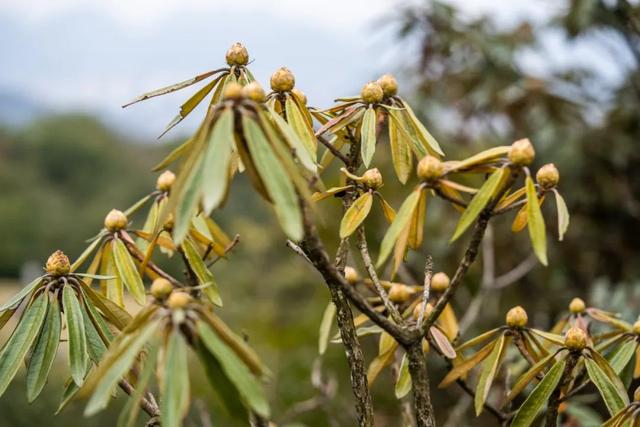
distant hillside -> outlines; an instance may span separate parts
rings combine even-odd
[[[28,123],[50,112],[48,107],[39,103],[34,100],[20,94],[14,91],[0,89],[0,123],[4,124],[8,124],[12,126],[20,126]]]

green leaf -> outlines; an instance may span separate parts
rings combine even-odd
[[[403,104],[408,114],[409,118],[421,141],[427,145],[430,150],[442,156],[445,155],[435,138],[431,135],[421,122],[420,122],[411,108],[407,103],[403,101]]]
[[[397,399],[401,399],[408,394],[412,387],[412,382],[411,377],[409,371],[409,365],[406,354],[402,358],[398,374],[398,377],[395,384],[395,395]]]
[[[104,297],[85,284],[81,284],[82,291],[86,296],[105,316],[115,327],[121,330],[124,329],[131,320],[131,315],[123,309],[113,302]]]
[[[364,165],[368,168],[374,155],[376,147],[376,131],[377,121],[376,112],[373,106],[369,106],[366,111],[363,118],[361,128],[361,154]]]
[[[218,70],[209,71],[184,81],[161,88],[144,94],[133,100],[124,105],[123,104],[123,108],[127,107],[138,102],[154,97],[166,94],[185,88],[205,79],[211,76],[224,70],[225,69],[216,69]]]
[[[38,287],[42,281],[42,277],[38,277],[30,283],[24,287],[15,295],[7,302],[0,306],[0,312],[4,312],[3,311],[17,308],[25,297]]]
[[[380,252],[377,264],[378,269],[382,265],[389,255],[394,245],[400,234],[408,224],[419,201],[422,188],[418,186],[407,198],[403,203],[395,217],[393,222],[386,233],[381,243]]]
[[[200,89],[192,96],[185,102],[181,105],[180,110],[177,116],[170,122],[162,133],[159,138],[165,134],[171,129],[179,123],[190,113],[194,110],[197,106],[213,89],[220,79],[220,77],[218,77]]]
[[[569,226],[570,220],[570,215],[566,204],[563,198],[557,190],[558,189],[553,189],[555,196],[557,209],[558,227],[558,240],[562,241],[565,234]]]
[[[188,345],[180,330],[174,330],[169,337],[165,356],[166,358],[162,374],[161,391],[162,402],[160,419],[162,427],[180,427],[183,419],[187,412],[190,398],[187,351]]]
[[[56,355],[60,338],[61,326],[61,317],[58,300],[55,296],[49,303],[47,315],[30,359],[26,378],[27,398],[29,403],[33,402],[41,392],[46,382]]]
[[[213,275],[199,255],[192,242],[188,238],[183,241],[182,246],[185,256],[190,267],[196,276],[199,284],[203,287],[203,291],[211,301],[218,306],[222,306],[222,300],[220,296],[218,285]]]
[[[113,241],[113,255],[120,279],[121,279],[137,303],[142,305],[146,302],[144,285],[133,260],[122,240],[115,238]]]
[[[204,212],[208,214],[212,210],[219,206],[224,198],[229,182],[231,156],[234,144],[234,112],[230,107],[222,111],[216,121],[208,141],[208,145],[203,162],[204,168],[202,184],[203,204]]]
[[[75,292],[71,286],[64,286],[62,294],[62,298],[69,343],[68,356],[68,360],[71,376],[76,384],[79,386],[83,385],[86,365],[85,363],[87,352],[87,347],[85,327],[83,319],[81,307]]]
[[[373,196],[371,192],[367,191],[360,196],[346,211],[341,221],[339,234],[341,239],[343,239],[351,235],[362,223],[366,218],[370,212],[373,200]]]
[[[562,378],[566,363],[565,359],[556,362],[519,408],[512,422],[511,427],[529,427],[533,422],[537,414],[546,403]]]
[[[498,339],[491,352],[484,362],[480,377],[477,384],[474,402],[475,408],[476,416],[480,415],[483,409],[484,404],[487,398],[494,378],[497,371],[504,352],[506,338],[503,333]]]
[[[609,363],[614,372],[619,375],[624,369],[628,364],[635,353],[638,345],[635,340],[629,340],[623,344],[614,352],[609,361]]]
[[[93,253],[97,246],[102,243],[102,239],[96,239],[88,246],[70,267],[70,271],[72,272],[76,271],[78,267],[84,263],[91,253]]]
[[[273,109],[269,109],[270,115],[278,129],[293,150],[295,150],[295,154],[305,168],[315,173],[317,170],[317,166],[315,158],[315,154],[309,151],[306,145],[304,145],[298,136],[288,123]]]
[[[585,365],[590,379],[597,388],[601,396],[611,415],[613,415],[623,408],[626,404],[626,393],[623,397],[618,389],[611,381],[595,361],[588,357],[584,357]]]
[[[204,174],[204,162],[201,156],[196,159],[192,169],[187,172],[188,174],[182,187],[184,189],[179,196],[175,208],[175,222],[173,232],[173,236],[175,243],[181,243],[184,238],[187,234],[190,223],[198,202],[199,196],[201,193]]]
[[[238,390],[240,394],[246,401],[249,407],[262,416],[268,417],[270,412],[268,403],[260,382],[256,378],[249,370],[247,366],[239,359],[237,355],[220,340],[215,332],[204,322],[198,322],[198,332],[208,350],[213,354],[220,364],[222,369],[230,380]]]
[[[56,411],[53,415],[58,415],[75,397],[80,390],[80,386],[79,388],[72,379],[68,379],[65,384],[65,388],[64,389],[62,398]]]
[[[112,348],[102,363],[104,372],[97,371],[95,380],[97,384],[84,412],[87,417],[100,411],[106,407],[118,382],[128,371],[145,344],[153,335],[157,333],[158,323],[150,323],[136,333],[126,337],[125,345],[122,351],[111,353]]]
[[[454,241],[462,235],[473,223],[477,217],[499,190],[499,185],[505,175],[510,172],[505,168],[500,168],[493,172],[474,196],[460,218],[450,242]]]
[[[90,358],[94,363],[99,364],[106,352],[107,348],[103,339],[94,324],[86,308],[88,304],[85,302],[82,307],[82,312],[86,336],[87,346],[87,350]]]
[[[144,367],[137,380],[134,392],[127,401],[118,418],[117,427],[134,427],[138,415],[140,411],[140,403],[146,391],[149,382],[155,371],[159,350],[159,343],[157,340],[149,349],[144,363]]]
[[[41,328],[47,312],[48,296],[42,293],[27,309],[23,317],[7,342],[0,352],[0,395],[1,397],[16,374],[23,360],[34,341]]]
[[[296,134],[308,153],[315,159],[316,145],[317,144],[313,130],[303,115],[298,106],[291,96],[288,96],[285,102],[285,106],[287,121]]]
[[[548,263],[546,249],[546,236],[545,223],[541,211],[534,183],[531,177],[527,176],[525,182],[527,202],[528,229],[530,238],[534,252],[542,264],[546,266]]]
[[[539,373],[543,371],[546,366],[554,360],[556,353],[550,354],[540,360],[535,364],[527,371],[521,375],[513,386],[506,399],[506,402],[509,402],[522,392],[525,388]]]
[[[286,235],[294,241],[300,241],[303,235],[302,218],[298,198],[293,185],[277,158],[259,125],[251,118],[243,116],[243,128],[248,148],[256,167],[273,202],[277,217]]]
[[[330,334],[331,328],[336,311],[336,307],[333,302],[329,302],[324,312],[320,326],[319,331],[319,354],[321,355],[325,353],[327,346]]]

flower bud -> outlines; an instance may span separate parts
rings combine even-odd
[[[65,275],[70,272],[70,262],[67,256],[60,250],[56,250],[48,259],[46,263],[45,269],[47,273],[53,276],[57,277]]]
[[[229,48],[226,54],[226,60],[227,64],[231,66],[238,65],[242,66],[246,65],[249,61],[249,55],[247,50],[245,46],[238,42],[236,42]]]
[[[359,275],[357,271],[353,267],[347,266],[346,266],[344,271],[345,275],[345,279],[346,279],[348,283],[353,284],[351,285],[356,284],[359,280]]]
[[[122,211],[116,209],[112,209],[107,215],[104,222],[105,227],[108,231],[113,232],[121,230],[126,228],[128,224],[128,219]]]
[[[308,104],[307,103],[307,98],[304,92],[303,92],[297,88],[293,88],[291,91],[298,100],[304,105]]]
[[[383,92],[385,98],[393,96],[397,94],[398,88],[398,84],[396,78],[391,74],[385,74],[377,80],[378,85],[382,88]]]
[[[545,189],[549,189],[553,188],[558,185],[559,179],[559,174],[558,170],[554,164],[550,163],[543,166],[539,169],[536,175],[536,181],[541,187]]]
[[[264,102],[266,98],[266,94],[261,86],[258,82],[252,82],[243,87],[242,91],[242,95],[246,98],[250,99],[256,102]]]
[[[639,320],[635,322],[632,327],[632,332],[636,335],[640,335],[640,320]]]
[[[361,98],[364,102],[370,104],[382,102],[384,94],[382,89],[378,83],[374,82],[370,82],[365,84],[362,89],[360,94]]]
[[[435,292],[444,292],[448,288],[450,284],[450,280],[447,274],[443,272],[439,272],[434,274],[431,280],[431,290]]]
[[[373,168],[366,171],[362,176],[362,183],[367,187],[371,189],[377,189],[382,186],[383,182],[381,174],[377,168]]]
[[[156,183],[157,190],[165,192],[169,191],[174,182],[176,177],[174,173],[166,169],[162,174],[158,176]]]
[[[295,82],[295,78],[293,74],[287,67],[282,67],[273,73],[270,80],[271,89],[277,92],[285,92],[290,91],[294,88]]]
[[[511,163],[518,166],[526,166],[530,165],[533,161],[535,157],[535,151],[529,139],[525,138],[514,142],[511,147],[508,153],[508,158]]]
[[[586,307],[585,302],[580,298],[573,298],[569,305],[569,311],[573,314],[580,314],[584,312]]]
[[[242,98],[243,94],[242,86],[240,84],[233,82],[229,82],[225,87],[223,93],[223,100],[237,100]]]
[[[188,293],[181,291],[176,291],[171,293],[167,300],[167,306],[172,309],[181,309],[187,306],[191,302],[192,298]]]
[[[418,163],[417,170],[417,174],[419,179],[425,182],[432,182],[436,180],[441,177],[444,171],[444,167],[441,161],[437,158],[433,156],[427,155]]]
[[[581,350],[585,348],[587,344],[587,337],[585,332],[583,329],[576,327],[572,327],[566,332],[565,339],[565,346],[570,350]]]
[[[525,327],[528,321],[528,316],[525,310],[521,306],[512,307],[508,312],[506,316],[506,324],[511,328],[521,328]]]
[[[416,321],[418,320],[424,303],[422,302],[418,304],[417,304],[413,311],[413,316]],[[428,302],[425,311],[424,318],[428,318],[433,310],[433,306],[429,303]]]
[[[390,289],[388,294],[389,300],[395,303],[402,303],[408,300],[412,293],[409,287],[403,284],[393,284]]]
[[[634,393],[633,397],[634,401],[640,401],[640,385],[634,392]]]
[[[150,289],[151,295],[157,300],[163,300],[169,296],[173,292],[173,287],[171,283],[166,279],[162,278],[158,278],[153,281]]]

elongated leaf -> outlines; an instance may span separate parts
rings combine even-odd
[[[197,277],[199,284],[203,287],[203,291],[211,301],[218,306],[222,306],[222,300],[220,296],[218,285],[213,275],[204,262],[198,253],[192,242],[188,238],[183,241],[182,246],[185,256],[190,267]]]
[[[121,330],[125,328],[127,324],[131,321],[131,315],[116,304],[109,300],[103,297],[88,286],[84,285],[82,287],[82,291],[89,299],[105,316],[115,327]]]
[[[18,307],[24,298],[34,290],[40,285],[42,281],[42,277],[39,277],[24,287],[15,295],[6,302],[0,306],[0,312],[7,310],[14,309]]]
[[[362,223],[366,218],[370,212],[373,200],[373,195],[369,191],[362,194],[349,208],[345,213],[341,221],[339,234],[341,239],[343,239],[351,235]]]
[[[442,354],[446,357],[450,359],[455,359],[457,355],[449,340],[445,334],[436,326],[432,326],[430,329],[430,333],[433,340],[436,345]]]
[[[429,150],[439,155],[444,156],[444,152],[443,152],[435,138],[431,135],[425,127],[419,120],[411,108],[407,103],[403,101],[403,104],[406,109],[410,121],[420,139],[426,146]]]
[[[113,253],[113,242],[109,242],[102,247],[100,274],[112,276],[115,278],[101,282],[101,294],[113,302],[120,307],[124,307],[124,286],[116,265]]]
[[[248,405],[256,412],[263,416],[268,417],[270,412],[268,402],[261,385],[257,379],[252,375],[248,367],[237,357],[235,353],[222,342],[211,328],[205,322],[198,322],[198,332],[208,350],[215,356],[228,378],[235,386]]]
[[[487,398],[496,373],[502,358],[505,347],[506,336],[503,334],[498,339],[491,352],[484,362],[480,377],[476,389],[474,401],[476,416],[480,415],[483,409],[484,404]]]
[[[460,363],[454,366],[440,383],[437,387],[443,388],[465,375],[469,371],[489,356],[496,344],[496,340],[487,344],[470,357],[464,360]]]
[[[623,398],[620,394],[618,388],[612,383],[595,361],[588,357],[584,359],[589,378],[597,388],[611,415],[613,415],[623,408],[625,405],[626,392]]]
[[[118,275],[138,304],[143,305],[145,302],[145,289],[141,278],[136,268],[135,264],[124,243],[119,239],[114,239],[112,248],[114,260],[118,271]]]
[[[445,162],[445,169],[449,172],[454,172],[464,170],[496,160],[505,155],[509,152],[511,146],[498,146],[483,151],[461,161],[453,161]]]
[[[182,420],[186,414],[188,409],[190,397],[187,353],[188,345],[181,332],[174,330],[169,337],[166,349],[165,362],[162,376],[161,393],[162,397],[161,416],[161,424],[165,427],[178,427],[182,425]]]
[[[424,225],[426,213],[427,191],[422,191],[417,207],[414,211],[409,228],[408,241],[408,245],[413,249],[419,249],[422,243],[424,234]]]
[[[505,168],[501,168],[494,171],[478,191],[468,205],[461,217],[454,232],[453,236],[450,241],[453,242],[463,234],[473,223],[477,217],[495,195],[499,189],[499,185],[502,181],[503,177],[510,172]]]
[[[606,359],[595,350],[591,349],[590,355],[593,360],[598,366],[602,371],[610,382],[615,386],[618,392],[625,404],[629,403],[626,388],[622,381],[617,374],[610,365]]]
[[[303,144],[299,137],[289,124],[281,117],[279,113],[272,109],[270,109],[270,114],[276,126],[291,148],[295,150],[295,154],[305,168],[313,172],[317,171],[315,151],[310,151],[308,145]],[[315,136],[313,136],[313,137],[315,141]]]
[[[47,315],[30,359],[26,378],[27,388],[27,398],[30,404],[36,399],[45,385],[56,355],[60,338],[61,326],[61,317],[58,300],[57,298],[53,298],[49,303]]]
[[[98,331],[91,318],[86,306],[90,305],[90,303],[82,305],[82,311],[84,326],[86,334],[87,350],[90,360],[97,364],[99,364],[107,350],[103,336]]]
[[[546,249],[546,235],[545,224],[540,207],[534,183],[530,176],[527,176],[525,183],[526,188],[527,206],[528,226],[529,234],[534,252],[542,264],[546,266],[548,263]]]
[[[369,106],[364,115],[361,128],[361,154],[363,162],[367,168],[370,164],[375,152],[376,144],[376,124],[377,126],[376,112],[373,106]]]
[[[614,372],[619,375],[624,369],[628,364],[635,353],[638,346],[637,342],[634,340],[629,340],[620,346],[614,353],[610,359],[609,363]]]
[[[26,311],[13,333],[0,352],[0,395],[1,397],[16,374],[23,360],[38,334],[41,328],[47,312],[48,299],[47,295],[41,294]]]
[[[401,233],[406,227],[411,219],[414,211],[418,204],[420,198],[420,194],[423,190],[420,186],[409,195],[400,208],[393,222],[387,231],[382,241],[377,266],[378,268],[385,262]]]
[[[95,376],[91,381],[96,383],[91,397],[84,412],[87,417],[100,411],[106,407],[108,403],[112,393],[118,382],[129,370],[136,357],[142,349],[145,344],[157,331],[158,323],[150,323],[143,328],[127,340],[122,352],[118,352],[113,354],[111,349],[101,365],[103,371],[96,371]]]
[[[557,386],[561,379],[567,362],[564,360],[557,361],[519,408],[515,415],[511,425],[513,427],[527,427],[531,425],[538,413],[545,404]]]
[[[395,210],[393,208],[389,203],[384,200],[382,196],[378,194],[378,199],[383,211],[384,216],[387,222],[390,224],[394,221],[396,214]]]
[[[173,238],[176,243],[181,243],[185,236],[187,235],[189,226],[201,194],[204,175],[204,162],[200,155],[195,161],[192,169],[188,171],[188,175],[185,180],[183,186],[183,190],[177,197],[175,209],[175,220],[173,232]],[[175,195],[176,188],[172,188],[172,195]]]
[[[512,388],[507,397],[505,403],[509,402],[522,392],[525,388],[537,375],[543,371],[545,367],[551,363],[554,360],[555,354],[550,354],[533,365],[530,369],[520,376]]]
[[[81,309],[77,296],[71,286],[65,286],[62,294],[62,298],[69,343],[68,360],[71,376],[75,383],[79,386],[83,385],[86,365],[85,363],[87,352],[86,332]]]
[[[384,368],[392,363],[394,359],[395,351],[398,347],[398,344],[394,342],[391,348],[388,352],[381,354],[374,358],[370,364],[367,371],[367,380],[370,387]]]
[[[277,217],[285,233],[290,238],[295,241],[299,241],[303,235],[301,211],[293,184],[282,167],[260,127],[254,120],[245,116],[243,120],[243,127],[248,147],[256,167],[273,202]]]
[[[299,139],[303,144],[306,150],[313,159],[315,159],[316,145],[317,144],[313,130],[310,125],[304,117],[297,104],[292,97],[287,97],[285,103],[286,115],[288,123],[297,135]]]
[[[563,198],[557,190],[558,189],[553,189],[555,196],[557,209],[558,227],[558,240],[562,241],[567,230],[569,226],[570,220],[570,215],[566,204]]]
[[[560,346],[564,346],[564,339],[565,338],[560,335],[532,328],[528,330],[535,335],[539,336],[544,339],[556,345]]]
[[[186,141],[174,149],[159,163],[155,165],[151,170],[155,172],[166,168],[179,158],[183,156],[194,143],[196,138],[191,138]]]
[[[388,129],[391,152],[394,169],[399,181],[403,184],[406,183],[411,173],[413,166],[413,159],[410,146],[398,129],[395,118],[388,121]]]
[[[229,170],[232,151],[234,144],[234,113],[232,109],[228,108],[219,115],[211,133],[203,162],[204,166],[202,185],[203,203],[204,212],[208,214],[211,210],[217,208],[223,199],[229,184]]]
[[[412,387],[412,382],[411,377],[409,371],[409,365],[408,360],[406,354],[402,358],[398,373],[398,377],[395,384],[395,395],[397,399],[401,399],[408,394]]]
[[[456,352],[460,352],[465,349],[475,346],[488,340],[496,334],[502,330],[499,327],[494,329],[490,330],[479,335],[467,341],[456,348]]]
[[[319,331],[319,354],[321,355],[325,353],[327,346],[331,330],[332,323],[336,313],[336,307],[333,302],[329,302],[324,312],[320,326]]]
[[[165,87],[146,93],[131,101],[124,105],[123,104],[123,108],[127,107],[138,102],[154,97],[166,94],[185,88],[205,79],[211,76],[224,70],[225,69],[218,69],[203,73],[187,80],[174,84]]]
[[[200,89],[186,101],[181,105],[180,110],[178,114],[167,126],[159,137],[161,137],[183,120],[186,116],[192,112],[197,106],[212,90],[218,82],[220,78],[216,78],[211,82],[204,86]]]

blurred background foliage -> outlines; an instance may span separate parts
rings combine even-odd
[[[549,327],[573,296],[580,296],[596,305],[624,313],[629,321],[638,315],[640,266],[640,149],[640,7],[635,1],[571,0],[546,22],[519,22],[507,27],[495,23],[490,16],[470,19],[448,3],[432,2],[404,7],[383,19],[395,29],[396,45],[403,59],[394,70],[401,83],[401,92],[410,100],[451,158],[463,157],[490,146],[508,144],[524,136],[532,139],[537,151],[536,167],[554,161],[561,172],[560,186],[573,218],[565,242],[550,244],[550,267],[536,266],[527,276],[509,288],[489,294],[468,334],[501,324],[507,308],[522,303],[538,327]],[[9,122],[0,127],[0,275],[5,285],[2,295],[28,277],[56,247],[76,257],[87,239],[101,227],[104,215],[112,208],[125,208],[153,188],[154,176],[148,171],[178,140],[157,144],[134,142],[85,115],[50,116],[16,128]],[[270,389],[276,420],[310,426],[352,425],[348,371],[342,349],[333,345],[323,359],[323,395],[311,382],[317,351],[317,328],[329,294],[308,266],[284,246],[283,238],[267,205],[253,195],[246,181],[236,180],[228,206],[214,216],[230,234],[240,233],[241,242],[228,261],[215,266],[227,302],[220,314],[239,331],[243,331],[276,374]],[[51,417],[63,379],[51,383],[46,397],[27,409],[23,385],[17,381],[0,401],[3,425],[34,425],[46,419],[49,426],[74,424],[111,426],[116,412],[112,410],[94,419],[78,421],[81,403],[57,417]],[[618,54],[618,78],[606,80],[578,62],[551,66],[548,38],[551,33],[567,49],[585,41]],[[451,273],[464,247],[460,244],[449,247],[447,242],[457,219],[443,203],[433,202],[428,209],[425,251],[434,254],[436,269]],[[497,273],[508,271],[529,255],[527,233],[511,235],[509,218],[494,224]],[[373,387],[379,426],[399,426],[399,409],[390,391],[391,379],[387,373]],[[396,208],[408,190],[395,182],[389,160],[382,157],[387,150],[378,150],[385,182],[383,193]],[[475,264],[453,306],[461,316],[479,290],[482,270]],[[327,240],[336,241],[340,215],[339,203],[323,202],[322,230]],[[452,388],[435,393],[437,407],[454,406],[461,393]],[[194,410],[189,425],[229,425],[215,410],[210,421]],[[409,271],[419,278],[425,254],[410,254]],[[380,238],[386,227],[381,217],[373,217],[369,229],[372,238]],[[195,386],[205,405],[214,405],[204,385]],[[549,233],[555,232],[553,205],[548,203]],[[435,358],[430,361],[436,382],[442,368]],[[373,356],[377,343],[364,341],[367,354]],[[468,425],[481,425],[490,419],[469,420]],[[331,170],[326,185],[338,184]],[[440,409],[443,423],[448,411]],[[354,93],[362,82],[353,82]],[[544,63],[543,70],[530,64]]]

